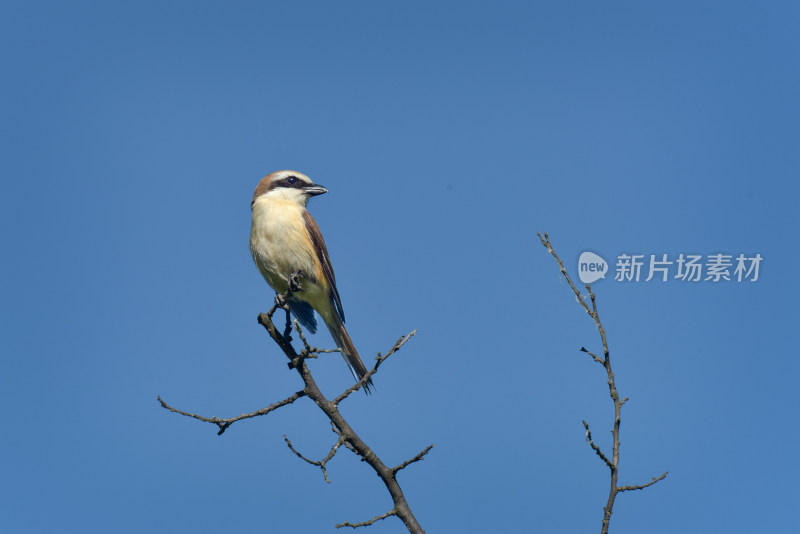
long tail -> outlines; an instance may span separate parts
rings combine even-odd
[[[341,321],[335,321],[335,324],[326,323],[331,334],[337,346],[341,349],[342,355],[351,371],[354,375],[359,380],[367,374],[367,370],[360,357],[344,325]],[[369,394],[373,385],[371,378],[366,383],[364,387],[365,392]]]

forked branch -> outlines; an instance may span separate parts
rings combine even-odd
[[[592,357],[593,361],[602,365],[607,373],[609,392],[614,404],[614,421],[611,433],[613,441],[611,459],[606,455],[594,441],[587,422],[583,421],[587,441],[594,452],[610,470],[611,481],[609,494],[604,511],[601,534],[607,534],[616,496],[619,492],[644,489],[664,479],[667,475],[666,470],[662,475],[655,477],[648,483],[634,486],[617,486],[619,462],[621,410],[628,398],[621,399],[617,390],[611,364],[610,354],[605,330],[600,319],[594,292],[589,284],[585,285],[589,297],[582,295],[571,279],[562,261],[553,248],[548,234],[537,233],[542,244],[554,258],[581,306],[593,320],[600,336],[603,350],[603,358],[581,346],[580,350]]]
[[[168,405],[159,395],[157,398],[163,408],[173,412],[205,422],[216,424],[219,428],[218,435],[223,434],[228,427],[234,423],[241,420],[266,415],[279,408],[285,406],[306,395],[305,391],[299,391],[281,401],[256,411],[225,419],[221,419],[216,417],[206,417],[180,410]]]
[[[295,449],[288,437],[284,433],[284,440],[291,451],[301,459],[310,464],[320,467],[326,482],[330,483],[327,473],[326,466],[327,462],[331,460],[341,446],[345,443],[345,439],[341,435],[331,449],[327,456],[320,461],[311,460],[307,458]]]
[[[387,466],[358,435],[341,414],[338,407],[350,394],[362,388],[383,363],[403,346],[416,334],[416,330],[400,338],[385,355],[378,354],[373,368],[360,380],[332,400],[328,400],[319,389],[306,363],[308,359],[316,358],[320,354],[339,350],[325,350],[310,346],[298,323],[294,320],[294,328],[303,344],[303,349],[298,353],[291,344],[289,313],[285,304],[288,294],[276,296],[276,303],[268,312],[258,315],[258,323],[262,325],[287,358],[289,367],[297,371],[304,383],[304,388],[283,400],[256,411],[225,419],[206,417],[174,408],[158,397],[161,406],[170,411],[205,422],[217,425],[220,435],[234,423],[241,420],[268,414],[277,409],[290,404],[302,397],[308,397],[325,413],[338,437],[328,454],[321,461],[312,460],[300,453],[285,435],[284,438],[289,449],[302,460],[321,469],[326,482],[330,482],[327,472],[327,464],[343,445],[353,452],[374,469],[383,482],[393,501],[393,508],[388,512],[361,523],[340,523],[337,528],[367,526],[391,516],[397,516],[402,520],[409,532],[416,534],[425,534],[413,513],[396,478],[397,473],[411,464],[420,461],[433,448],[432,444],[412,458],[392,468]],[[278,309],[286,310],[287,318],[282,334],[271,319]]]

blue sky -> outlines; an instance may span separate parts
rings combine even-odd
[[[260,408],[295,392],[300,382],[255,320],[273,298],[248,256],[249,201],[258,179],[275,169],[298,169],[331,190],[308,205],[327,238],[352,338],[366,360],[415,328],[420,334],[380,369],[373,397],[355,396],[341,408],[351,424],[388,464],[397,464],[434,442],[434,451],[399,476],[408,500],[427,532],[591,532],[599,529],[609,473],[584,441],[581,419],[589,421],[597,441],[608,450],[612,413],[603,371],[577,349],[600,350],[598,336],[535,235],[546,230],[574,275],[579,253],[591,249],[613,263],[619,254],[762,254],[757,283],[619,283],[607,278],[595,286],[624,405],[620,484],[638,484],[668,469],[669,478],[650,489],[618,497],[611,532],[791,532],[796,525],[797,432],[797,230],[800,10],[793,2],[556,3],[192,2],[5,2],[0,9],[3,75],[0,218],[3,233],[0,399],[4,408],[0,521],[7,532],[331,532],[338,521],[362,521],[391,509],[391,500],[370,469],[345,450],[328,465],[332,484],[285,449],[283,433],[307,456],[323,457],[334,440],[323,414],[308,401],[233,426],[219,438],[212,427],[161,410],[156,395],[180,408],[224,418]],[[334,396],[351,382],[344,363],[337,355],[312,363],[324,391]],[[403,532],[402,523],[390,518],[368,532]],[[327,332],[313,342],[330,345]]]

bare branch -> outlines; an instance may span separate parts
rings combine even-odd
[[[294,323],[295,329],[304,346],[304,352],[309,354],[313,351],[306,339],[300,326],[299,322],[295,318]],[[283,337],[286,337],[285,333]]]
[[[566,270],[561,260],[556,253],[552,246],[548,233],[544,233],[543,237],[541,233],[537,232],[537,234],[542,244],[546,247],[548,251],[556,260],[560,268],[562,274],[566,279],[580,303],[588,314],[592,315],[583,297],[580,292],[573,283]]]
[[[363,522],[354,524],[349,522],[346,522],[336,525],[336,528],[350,527],[354,529],[360,527],[372,525],[373,523],[391,516],[397,515],[398,513],[396,509],[393,509],[388,512],[384,514]]]
[[[393,354],[399,350],[407,341],[417,333],[416,328],[415,330],[403,337],[399,338],[392,348],[391,348],[384,357],[379,352],[376,358],[376,362],[372,369],[357,382],[334,399],[333,403],[337,405],[352,393],[358,390],[366,384],[369,380],[378,370],[381,364]]]
[[[238,416],[226,419],[222,419],[215,417],[206,417],[176,409],[168,404],[159,396],[157,398],[163,408],[173,412],[205,422],[216,424],[219,428],[218,436],[223,434],[228,427],[234,423],[241,420],[266,415],[283,406],[288,405],[307,394],[303,391],[298,391],[289,397],[283,400],[251,413],[242,414]]]
[[[392,472],[396,474],[396,473],[405,468],[409,465],[416,462],[423,460],[424,456],[434,447],[434,444],[431,444],[422,451],[412,458],[392,468]]]
[[[294,448],[288,437],[284,434],[285,441],[292,452],[300,458],[310,464],[321,468],[324,478],[327,483],[331,483],[327,475],[326,465],[328,461],[332,459],[338,450],[345,442],[345,438],[341,436],[339,438],[326,457],[319,461],[314,461],[309,459],[304,456]]]
[[[586,438],[591,447],[595,452],[613,472],[615,468],[611,461],[607,458],[600,448],[594,443],[590,429],[588,424],[586,421],[582,421],[586,431]]]
[[[420,526],[406,500],[403,492],[392,471],[358,435],[341,414],[338,409],[338,400],[345,398],[341,396],[334,401],[328,400],[322,393],[317,385],[306,364],[305,358],[299,356],[290,344],[286,343],[270,319],[266,314],[261,314],[258,322],[265,327],[271,336],[282,349],[300,375],[305,384],[305,392],[326,415],[329,419],[337,432],[345,439],[345,445],[357,454],[374,469],[385,485],[394,502],[393,512],[385,516],[396,515],[402,520],[408,530],[413,534],[423,534],[424,530]],[[417,331],[410,334],[398,340],[386,356],[379,356],[371,373],[374,374],[380,364],[410,339]],[[367,381],[369,374],[354,387],[349,388],[347,394],[351,393]]]
[[[354,391],[364,386],[369,379],[386,359],[401,348],[417,332],[416,330],[398,340],[384,357],[379,352],[374,367],[369,373],[333,401],[328,400],[319,389],[307,365],[306,359],[316,358],[317,354],[331,352],[341,352],[337,350],[325,350],[310,346],[296,320],[294,326],[303,344],[303,350],[299,353],[292,347],[290,335],[291,325],[288,318],[287,293],[276,296],[274,306],[266,313],[259,314],[258,321],[289,360],[288,367],[298,372],[304,383],[304,388],[286,399],[261,410],[229,419],[209,418],[178,410],[168,405],[159,397],[162,406],[171,411],[206,422],[217,424],[220,429],[219,434],[225,431],[232,423],[242,419],[263,415],[305,396],[311,399],[329,418],[333,430],[338,436],[337,440],[326,457],[319,461],[310,460],[295,449],[288,437],[284,436],[287,445],[292,452],[306,462],[321,468],[326,482],[330,482],[327,474],[326,465],[335,455],[339,448],[343,445],[356,454],[365,462],[370,465],[382,480],[392,498],[394,505],[391,511],[366,522],[354,524],[344,523],[336,527],[349,526],[353,528],[369,525],[386,517],[395,516],[401,519],[411,534],[425,534],[417,521],[395,477],[396,472],[414,462],[421,460],[431,449],[432,445],[410,460],[393,469],[386,466],[373,450],[372,451],[347,422],[338,410],[338,403]],[[287,323],[283,333],[279,332],[272,320],[272,316],[279,309],[287,310]]]
[[[617,491],[621,492],[635,490],[640,490],[650,486],[662,480],[667,476],[668,472],[666,471],[658,477],[652,477],[651,481],[645,484],[632,486],[633,485],[618,487]]]
[[[581,347],[580,351],[584,352],[590,355],[593,359],[595,361],[601,364],[602,365],[604,364],[604,360],[600,358],[595,354],[584,347]]]
[[[298,321],[295,319],[293,324],[295,329],[297,332],[299,337],[303,343],[304,347],[299,356],[312,359],[317,358],[317,354],[330,353],[341,353],[341,349],[337,348],[333,349],[321,349],[316,346],[312,347],[308,342]]]
[[[287,341],[291,342],[292,340],[291,335],[290,337],[292,326],[290,312],[287,306],[285,309],[285,324],[283,336]]]
[[[275,303],[270,310],[268,310],[267,314],[270,319],[271,319],[274,314],[277,310],[278,309],[282,309],[286,306],[285,303],[278,299],[282,299],[280,295],[276,295],[275,299]]]
[[[595,295],[590,285],[585,285],[591,304],[591,309],[585,299],[572,281],[562,261],[556,253],[553,247],[548,234],[537,233],[542,244],[555,259],[563,275],[582,307],[593,320],[600,335],[604,357],[601,358],[584,347],[579,350],[590,355],[594,361],[603,365],[607,373],[609,392],[614,404],[614,421],[611,433],[613,440],[611,460],[610,460],[594,442],[587,422],[583,421],[586,432],[586,438],[593,450],[609,468],[611,473],[611,485],[607,502],[604,511],[601,534],[607,534],[616,496],[619,492],[645,488],[665,478],[667,472],[651,482],[640,486],[617,486],[619,463],[621,409],[629,398],[620,399],[615,382],[615,377],[612,369],[609,349],[605,330],[600,319]]]

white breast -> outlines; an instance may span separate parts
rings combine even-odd
[[[274,199],[267,196],[258,197],[253,206],[250,239],[250,248],[257,267],[266,280],[277,292],[282,293],[288,288],[288,279],[291,274],[297,272],[314,273],[314,251],[307,233],[302,215],[304,208],[286,199]]]

